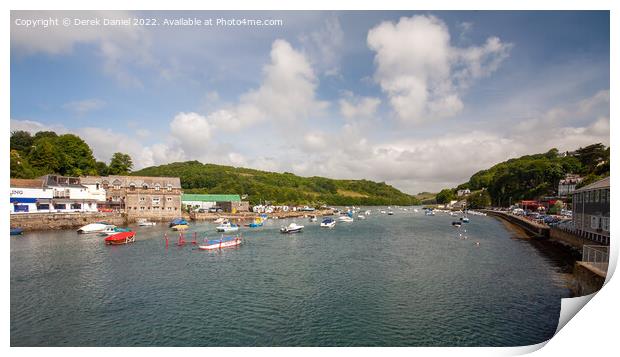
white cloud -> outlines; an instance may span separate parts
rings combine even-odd
[[[102,68],[105,73],[116,79],[120,83],[129,87],[143,87],[141,80],[133,74],[129,67],[134,66],[145,66],[153,68],[161,73],[167,72],[153,57],[150,50],[151,41],[146,30],[139,26],[61,26],[29,28],[25,26],[18,26],[15,21],[11,21],[11,46],[17,54],[27,55],[42,53],[58,56],[71,54],[76,46],[82,44],[95,44],[98,49],[97,53],[102,59]],[[17,18],[24,19],[58,18],[61,22],[64,17],[71,19],[91,19],[95,18],[124,19],[133,17],[130,11],[73,11],[69,13],[61,11],[15,11],[11,13],[12,20]]]
[[[63,105],[63,108],[72,112],[79,116],[84,115],[89,112],[98,110],[102,108],[106,105],[105,101],[98,99],[86,99],[84,100],[76,101],[72,101],[67,103]]]
[[[403,17],[396,23],[386,21],[368,31],[367,42],[370,49],[376,52],[375,57],[376,70],[375,79],[387,95],[396,114],[403,122],[412,123],[454,116],[462,110],[464,105],[461,99],[462,93],[476,79],[487,76],[496,70],[500,64],[508,55],[511,45],[503,43],[496,37],[489,38],[483,46],[462,48],[453,47],[450,42],[450,34],[445,23],[433,16],[418,15],[409,18]]]
[[[307,53],[311,63],[318,69],[318,71],[327,75],[337,75],[340,71],[340,63],[342,50],[344,43],[344,33],[341,27],[339,19],[335,16],[331,16],[324,21],[323,26],[308,34],[302,35],[300,39],[305,52]]]
[[[211,136],[211,126],[205,117],[193,112],[187,113],[181,112],[175,116],[173,120],[170,123],[170,133],[177,141],[186,154],[199,154],[207,150]]]
[[[345,92],[344,97],[339,100],[340,110],[341,115],[346,119],[361,118],[369,118],[374,116],[381,102],[380,98],[370,97],[364,97],[356,96],[350,92]]]

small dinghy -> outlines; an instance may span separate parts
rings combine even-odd
[[[105,244],[110,245],[119,245],[131,243],[135,241],[135,232],[130,231],[128,232],[123,232],[117,233],[106,238],[105,239]]]
[[[312,222],[317,222],[317,217],[313,215],[314,216],[310,216],[309,221]]]
[[[11,228],[10,231],[10,235],[19,235],[23,234],[23,229],[21,228]]]
[[[468,217],[461,217],[460,220],[464,223],[469,223],[469,221],[470,221]]]
[[[137,222],[139,226],[155,226],[156,224],[156,222],[151,222],[146,219],[138,219]]]
[[[452,221],[452,226],[457,227],[461,227],[462,223],[459,221],[454,221],[453,223]]]
[[[188,225],[188,222],[182,218],[176,218],[169,223],[169,227],[171,227],[171,228],[175,226],[182,225]]]
[[[172,229],[175,231],[180,231],[187,230],[189,227],[189,225],[185,224],[181,224],[177,225],[172,226]]]
[[[290,226],[285,227],[281,227],[280,232],[289,234],[292,233],[296,233],[301,232],[304,227],[303,225],[297,225],[296,223],[292,223],[288,225]]]
[[[216,231],[221,232],[235,232],[239,230],[239,226],[235,224],[228,222],[230,221],[226,221],[216,227]]]
[[[336,221],[335,220],[331,218],[326,218],[328,219],[325,219],[321,222],[320,227],[325,228],[331,228],[335,227],[336,223]]]
[[[220,239],[206,241],[204,245],[199,245],[197,249],[204,250],[213,250],[225,248],[232,247],[240,245],[242,241],[240,237],[236,236],[237,237],[224,237]]]
[[[98,233],[103,231],[110,225],[104,222],[97,222],[95,223],[88,224],[84,226],[83,226],[77,230],[77,234],[81,234]]]

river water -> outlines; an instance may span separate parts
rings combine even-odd
[[[450,225],[456,218],[445,214],[430,216],[398,208],[393,216],[378,213],[378,208],[366,220],[339,224],[333,229],[326,229],[305,219],[269,220],[263,228],[242,228],[243,246],[214,252],[198,250],[190,244],[182,247],[174,245],[176,235],[164,225],[152,227],[132,227],[137,231],[136,242],[126,246],[105,246],[102,238],[95,235],[78,235],[73,231],[34,232],[10,238],[11,346],[514,346],[534,344],[549,339],[557,327],[561,299],[570,295],[561,264],[494,218],[470,216],[471,222],[458,229]],[[192,223],[188,235],[198,232],[199,239],[219,237],[212,223]],[[301,234],[281,235],[278,228],[293,221],[306,226]],[[163,237],[166,232],[173,237],[167,249]]]

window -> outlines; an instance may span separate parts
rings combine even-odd
[[[37,210],[49,210],[49,204],[38,204],[37,206]]]
[[[55,207],[57,209],[66,209],[66,204],[55,204],[54,208]]]
[[[72,205],[71,203],[71,209],[81,209],[81,204],[77,203],[73,203]]]
[[[170,191],[172,191],[172,185],[170,184],[167,185],[167,190]]]
[[[142,206],[141,205],[140,210],[145,210],[145,208],[146,207]]]
[[[147,184],[146,183],[142,185],[142,189],[148,190],[147,189],[149,188]]]
[[[158,191],[160,190],[160,185],[159,184],[155,184],[155,190]]]
[[[140,197],[140,201],[142,202],[145,201],[145,197]]]
[[[130,183],[129,187],[130,191],[135,191],[136,186],[135,185],[134,183]]]
[[[152,205],[159,205],[160,203],[160,197],[153,197],[152,200]]]
[[[167,208],[169,211],[172,210],[172,207],[167,207]]]
[[[96,183],[96,190],[99,190],[100,184],[98,183]]]
[[[599,227],[599,217],[593,216],[591,216],[591,228],[594,229],[598,229]]]
[[[172,197],[167,197],[167,201],[170,202],[172,201]]]
[[[601,220],[601,227],[603,231],[609,232],[609,217],[602,217]]]
[[[598,203],[599,201],[600,203],[600,190],[595,190],[595,197],[594,201]]]

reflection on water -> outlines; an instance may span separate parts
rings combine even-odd
[[[271,346],[508,346],[538,343],[551,337],[557,326],[561,298],[569,295],[561,258],[543,254],[544,250],[527,240],[514,238],[515,234],[494,218],[473,216],[461,229],[450,226],[455,217],[439,214],[433,217],[396,208],[394,216],[382,215],[372,208],[374,214],[363,221],[340,223],[333,229],[320,229],[319,224],[300,219],[295,221],[306,226],[302,234],[280,235],[278,228],[294,220],[269,220],[263,228],[241,230],[245,243],[237,248],[212,252],[196,250],[193,245],[175,246],[176,235],[165,226],[139,227],[136,242],[127,246],[106,247],[101,237],[78,235],[73,231],[28,233],[20,237],[11,237],[11,344],[15,346]],[[199,240],[219,237],[213,224],[199,223],[191,226],[186,239],[191,242],[193,232],[199,232]],[[167,231],[171,238],[169,248],[165,248],[163,236]]]

